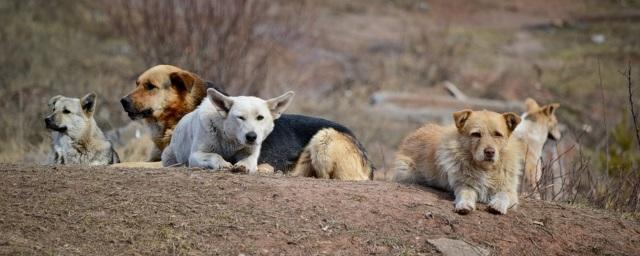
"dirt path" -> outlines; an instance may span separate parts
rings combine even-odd
[[[440,254],[437,248],[426,240],[441,238],[455,239],[499,255],[604,255],[637,255],[640,251],[640,223],[599,211],[537,201],[524,201],[518,210],[503,216],[491,215],[480,204],[480,210],[467,216],[459,216],[452,212],[451,198],[446,194],[426,189],[376,181],[355,183],[276,176],[254,176],[183,169],[165,170],[128,170],[108,168],[24,166],[3,163],[0,167],[0,254],[78,254],[82,255],[145,254],[180,254],[264,255],[283,254],[290,255],[313,254],[350,255],[373,254]]]

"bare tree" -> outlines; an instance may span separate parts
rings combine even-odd
[[[303,17],[304,1],[286,5],[279,1],[253,0],[121,0],[108,1],[104,0],[103,5],[113,25],[129,42],[147,66],[158,64],[173,64],[197,73],[209,80],[223,85],[232,93],[257,95],[267,86],[266,81],[269,74],[269,64],[278,48],[300,32],[305,23]]]

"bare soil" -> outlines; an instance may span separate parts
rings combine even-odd
[[[0,164],[0,254],[65,254],[94,255],[147,254],[198,255],[203,254],[244,255],[308,255],[417,254],[436,255],[440,253],[426,239],[448,238],[460,240],[485,249],[496,255],[638,255],[640,251],[640,223],[603,211],[535,200],[523,200],[519,208],[502,217],[489,213],[484,205],[466,217],[452,212],[451,195],[434,190],[380,181],[346,182],[290,177],[279,175],[248,175],[190,169],[134,170],[103,167],[65,167]]]

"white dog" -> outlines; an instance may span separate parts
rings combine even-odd
[[[59,95],[51,98],[48,103],[52,113],[45,118],[46,127],[52,132],[53,148],[49,161],[51,164],[78,164],[103,165],[119,163],[119,158],[110,141],[108,141],[93,117],[96,106],[96,94],[91,93],[81,98],[70,98]]]
[[[251,173],[255,173],[257,169],[257,164],[263,140],[270,134],[274,127],[274,122],[289,105],[294,95],[291,91],[270,100],[265,100],[255,97],[246,96],[230,97],[224,95],[214,89],[208,89],[206,98],[195,111],[188,114],[181,119],[173,132],[170,144],[162,153],[162,166],[171,166],[179,164],[185,164],[191,167],[199,167],[217,169],[234,166],[244,168]]]

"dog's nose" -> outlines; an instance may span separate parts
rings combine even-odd
[[[45,123],[45,124],[47,128],[51,126],[52,121],[51,117],[48,117],[44,119]]]
[[[246,141],[251,143],[255,142],[257,138],[257,134],[254,132],[250,132],[245,135]]]
[[[485,158],[490,159],[492,159],[495,155],[495,149],[491,148],[487,148],[483,150],[485,151],[484,152]]]
[[[125,110],[129,109],[131,104],[131,101],[129,97],[123,97],[120,102]]]

